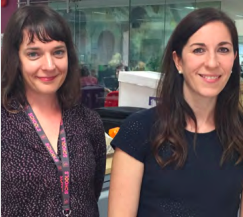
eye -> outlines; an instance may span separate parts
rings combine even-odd
[[[54,53],[55,56],[60,58],[64,56],[65,52],[64,50],[56,50]]]
[[[219,50],[219,52],[224,53],[228,53],[229,51],[229,49],[225,47],[220,47]]]
[[[31,52],[27,53],[27,56],[31,59],[37,59],[39,55],[38,54],[37,52]]]
[[[199,54],[204,52],[205,50],[202,48],[197,48],[193,50],[193,53],[197,53],[195,54],[199,53]]]

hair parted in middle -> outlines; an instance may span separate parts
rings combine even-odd
[[[187,124],[186,117],[192,119],[197,129],[197,121],[193,110],[185,100],[183,94],[183,83],[184,81],[183,74],[179,73],[173,60],[173,52],[175,51],[178,57],[182,59],[182,51],[189,39],[195,32],[208,23],[218,21],[223,23],[228,29],[230,33],[233,45],[233,49],[236,56],[233,66],[231,75],[225,87],[219,95],[217,99],[214,118],[216,130],[224,149],[221,164],[229,158],[236,152],[239,156],[237,163],[243,161],[243,136],[242,132],[243,126],[243,120],[242,107],[239,103],[240,93],[240,70],[238,44],[238,37],[237,30],[233,21],[223,12],[217,9],[211,8],[204,8],[195,10],[189,14],[178,24],[170,38],[166,47],[162,58],[161,75],[157,90],[157,109],[158,119],[155,125],[156,129],[152,145],[153,153],[160,166],[164,167],[169,164],[173,164],[177,168],[182,167],[186,161],[187,155],[187,144],[184,137],[184,131]],[[173,153],[169,159],[164,159],[158,154],[161,147],[168,143],[172,146]],[[196,140],[196,135],[195,133],[194,144]]]

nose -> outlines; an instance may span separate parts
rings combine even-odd
[[[55,69],[56,67],[54,59],[51,55],[47,54],[45,56],[44,54],[42,68],[44,70],[50,71]]]
[[[215,68],[219,66],[219,62],[216,54],[214,53],[216,52],[211,52],[210,54],[209,52],[206,58],[206,62],[205,65],[210,68]]]

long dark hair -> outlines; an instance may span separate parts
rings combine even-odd
[[[238,44],[238,35],[234,23],[226,14],[219,10],[211,8],[202,8],[194,11],[187,15],[179,24],[174,31],[168,42],[163,56],[161,69],[162,75],[159,82],[157,92],[158,101],[157,108],[158,120],[155,125],[157,128],[153,145],[153,154],[162,168],[171,163],[177,168],[182,167],[186,161],[188,149],[184,134],[186,125],[186,117],[191,118],[194,122],[197,130],[197,121],[194,112],[185,100],[183,96],[183,76],[179,74],[173,60],[173,50],[181,59],[182,55],[182,51],[188,40],[194,33],[207,23],[217,21],[223,22],[230,32],[234,51],[237,55],[234,61],[232,73],[225,87],[218,96],[215,111],[215,124],[216,130],[224,150],[221,161],[221,165],[227,159],[235,153],[239,155],[237,163],[243,161],[243,119],[242,108],[239,104],[240,92],[240,70]],[[170,158],[165,160],[159,155],[159,151],[165,143],[170,143],[172,148],[173,152]],[[197,140],[195,136],[194,143]]]
[[[24,106],[26,102],[25,90],[20,68],[19,47],[23,40],[23,31],[27,30],[29,36],[30,42],[33,42],[35,36],[42,42],[46,43],[54,40],[63,42],[66,44],[68,56],[68,70],[66,78],[64,82],[57,92],[57,95],[60,103],[64,108],[68,108],[75,104],[79,98],[80,90],[78,61],[70,29],[67,23],[58,13],[47,6],[41,5],[36,6],[25,6],[18,9],[11,17],[5,31],[3,39],[2,53],[1,78],[2,78],[1,85],[1,103],[8,111],[12,111],[11,102],[16,99],[20,105]]]

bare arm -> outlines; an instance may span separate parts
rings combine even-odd
[[[139,201],[140,191],[143,174],[144,168],[144,164],[129,155],[117,147],[114,155],[111,174],[110,190],[109,197],[108,213],[108,217],[137,217],[137,212]]]

